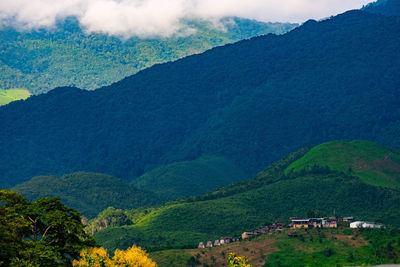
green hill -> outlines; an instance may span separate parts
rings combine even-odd
[[[67,205],[76,209],[84,215],[89,218],[95,217],[99,212],[111,206],[118,208],[129,209],[133,208],[158,204],[162,202],[162,198],[155,194],[138,189],[130,185],[126,182],[111,176],[104,174],[81,172],[68,174],[61,177],[49,176],[43,176],[35,177],[28,181],[13,188],[29,200],[34,200],[44,197],[60,197],[62,202]]]
[[[29,91],[25,89],[12,89],[4,90],[0,89],[0,106],[3,105],[7,104],[13,101],[20,100],[24,100],[31,96],[31,95]]]
[[[157,262],[159,267],[175,267],[190,266],[189,262],[193,262],[196,258],[200,266],[225,266],[227,262],[229,253],[233,252],[240,256],[245,256],[254,267],[262,266],[269,267],[289,266],[300,267],[307,266],[311,267],[326,266],[365,266],[400,262],[400,244],[398,240],[400,236],[400,229],[375,229],[363,230],[338,228],[340,229],[318,229],[296,230],[298,237],[289,237],[288,234],[293,233],[293,229],[285,229],[281,231],[273,231],[268,234],[222,246],[204,249],[178,249],[158,251],[150,253],[150,257]]]
[[[211,156],[204,156],[194,160],[174,163],[160,166],[133,180],[132,183],[135,187],[161,195],[170,200],[185,196],[192,196],[202,194],[218,187],[232,183],[247,178],[244,171],[239,168],[232,162],[223,157]]]
[[[315,165],[320,166],[326,166],[333,170],[338,171],[345,172],[358,177],[364,182],[371,185],[396,188],[400,188],[400,153],[392,151],[378,144],[367,141],[356,140],[358,141],[334,141],[317,146],[311,149],[305,156],[294,162],[285,170],[286,173],[291,172],[298,172],[305,169],[311,170]]]
[[[63,22],[59,22],[56,29],[50,30],[25,31],[19,32],[12,28],[3,27],[0,31],[0,77],[0,88],[25,88],[35,94],[43,93],[60,86],[77,86],[83,89],[93,89],[116,82],[143,69],[158,63],[176,60],[186,56],[203,52],[207,49],[264,34],[273,33],[282,34],[294,28],[297,24],[273,23],[265,23],[253,20],[237,18],[224,18],[221,23],[225,27],[216,27],[210,22],[199,20],[186,21],[186,24],[197,31],[193,34],[188,36],[172,36],[168,38],[143,39],[135,37],[125,40],[97,33],[87,34],[80,28],[79,23],[75,18],[70,18]]]
[[[0,186],[7,188],[26,181],[32,177],[48,173],[59,175],[83,170],[109,174],[127,180],[140,176],[157,166],[196,159],[204,155],[218,155],[230,159],[251,177],[267,165],[302,147],[332,140],[351,139],[362,139],[374,141],[395,148],[400,146],[400,111],[398,101],[400,97],[398,70],[400,66],[400,18],[381,16],[361,11],[351,11],[320,22],[310,21],[284,35],[266,35],[212,49],[204,53],[187,57],[177,61],[154,66],[106,87],[91,91],[68,87],[54,89],[47,93],[0,107],[0,125],[0,145]]]
[[[285,174],[285,169],[305,152],[303,151],[291,155],[266,169],[253,179],[223,188],[202,196],[170,203],[159,208],[153,210],[137,219],[134,225],[107,229],[96,233],[95,237],[98,242],[108,248],[127,247],[133,243],[138,244],[152,250],[169,247],[194,246],[201,240],[210,240],[225,235],[238,235],[245,231],[276,221],[287,221],[290,216],[305,216],[311,210],[320,215],[327,216],[335,214],[339,216],[354,216],[359,219],[368,220],[379,220],[388,225],[400,226],[400,189],[379,187],[365,183],[358,177],[324,168],[318,168]]]

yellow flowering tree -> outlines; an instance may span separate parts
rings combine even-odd
[[[116,250],[113,259],[112,259],[115,265],[113,266],[120,266],[141,267],[157,267],[157,264],[154,262],[149,258],[147,253],[139,247],[133,246],[124,251],[122,250]]]
[[[251,267],[253,266],[248,263],[248,259],[244,256],[240,257],[235,255],[237,254],[233,253],[230,253],[228,257],[228,266],[231,267]]]
[[[110,259],[109,255],[104,248],[90,248],[82,250],[80,256],[80,261],[76,260],[73,262],[73,266],[80,267],[118,267],[122,266],[137,267],[157,267],[157,264],[151,260],[146,252],[139,247],[133,246],[125,250],[116,250],[114,257]]]

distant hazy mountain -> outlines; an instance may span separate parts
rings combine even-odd
[[[85,89],[92,89],[115,82],[157,63],[175,60],[193,54],[200,53],[213,47],[226,44],[264,34],[273,33],[282,34],[297,26],[296,24],[280,23],[265,23],[252,20],[237,18],[224,18],[219,27],[213,26],[210,22],[202,21],[187,21],[188,26],[197,30],[194,34],[187,36],[177,36],[160,39],[148,39],[132,38],[128,40],[123,40],[101,34],[85,34],[80,28],[78,23],[75,19],[71,18],[64,23],[59,24],[56,30],[43,30],[28,32],[19,32],[11,28],[0,29],[0,89],[19,88],[25,88],[36,94],[45,92],[58,86],[75,86]]]
[[[322,22],[310,21],[283,36],[268,35],[214,49],[170,63],[155,66],[107,87],[92,91],[86,91],[75,88],[58,88],[44,95],[36,96],[0,107],[0,179],[2,186],[13,186],[37,175],[54,174],[58,175],[79,171],[95,171],[130,180],[141,175],[162,164],[195,159],[203,155],[217,155],[226,158],[245,171],[248,176],[254,174],[267,164],[298,148],[335,139],[363,139],[376,141],[394,148],[400,148],[400,75],[400,17],[385,17],[361,11],[351,11]]]
[[[363,10],[373,13],[389,16],[400,16],[400,1],[396,0],[379,0],[377,1],[372,3],[364,7]]]

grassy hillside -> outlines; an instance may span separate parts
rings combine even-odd
[[[326,166],[333,170],[344,172],[357,176],[364,182],[376,186],[382,186],[387,187],[400,188],[400,153],[392,151],[378,144],[367,141],[356,140],[358,141],[335,141],[327,143],[314,147],[304,156],[291,164],[285,171],[286,173],[293,172],[298,172],[304,169],[312,169],[314,165],[321,166]]]
[[[10,102],[23,99],[23,100],[27,99],[31,95],[29,91],[25,89],[12,89],[4,90],[0,89],[0,106],[3,105],[10,103]]]
[[[241,256],[245,256],[254,267],[270,266],[361,266],[388,263],[400,263],[400,246],[398,242],[400,235],[399,230],[366,230],[362,231],[354,230],[334,229],[336,230],[325,229],[320,231],[316,230],[297,230],[298,237],[294,238],[287,237],[287,234],[294,232],[290,228],[286,230],[274,232],[271,234],[263,235],[253,239],[222,246],[209,249],[188,249],[159,251],[150,253],[150,257],[157,262],[160,267],[174,267],[189,266],[192,257],[205,266],[222,266],[227,263],[227,259],[230,252],[233,252]]]
[[[118,208],[128,209],[133,208],[158,204],[162,202],[162,198],[155,194],[138,189],[130,185],[126,182],[111,176],[96,173],[79,172],[65,175],[61,177],[49,176],[43,176],[35,177],[28,181],[13,188],[29,200],[34,200],[44,197],[60,197],[64,204],[76,209],[84,215],[89,218],[95,217],[99,212],[111,206]]]
[[[213,47],[226,44],[264,34],[273,33],[281,34],[290,30],[297,26],[296,24],[266,23],[238,18],[225,18],[221,23],[226,27],[213,27],[211,23],[199,20],[187,21],[188,26],[196,29],[196,33],[189,36],[173,36],[169,38],[149,39],[132,38],[127,40],[122,40],[102,34],[85,34],[80,28],[76,19],[71,18],[65,22],[60,23],[56,29],[47,31],[43,29],[35,31],[19,32],[11,28],[3,27],[0,31],[0,70],[0,88],[26,88],[35,94],[46,92],[58,86],[77,86],[83,89],[94,89],[120,80],[154,64],[175,60],[193,54],[200,53]]]
[[[289,217],[298,216],[306,216],[310,210],[322,216],[327,216],[335,214],[339,216],[354,216],[361,220],[381,221],[388,225],[400,226],[400,189],[379,187],[367,184],[357,177],[323,168],[316,168],[306,171],[285,175],[284,171],[291,162],[284,159],[285,164],[276,164],[265,170],[254,178],[246,182],[239,183],[234,191],[234,185],[217,190],[213,199],[212,193],[196,198],[189,198],[183,201],[174,202],[152,210],[147,214],[143,214],[133,225],[108,229],[95,234],[96,241],[109,248],[121,247],[123,248],[135,243],[152,250],[170,247],[193,246],[197,245],[199,241],[212,239],[227,235],[231,236],[240,234],[244,231],[254,229],[265,224],[278,221],[287,221]],[[225,196],[221,192],[228,192]]]
[[[244,171],[239,168],[232,162],[222,157],[212,156],[204,156],[195,160],[181,162],[160,166],[133,180],[132,183],[135,187],[161,195],[170,200],[185,196],[192,196],[202,194],[218,187],[232,183],[247,178]]]
[[[156,166],[195,159],[205,155],[217,155],[230,159],[250,177],[272,162],[301,147],[341,139],[367,139],[392,147],[399,146],[400,112],[398,101],[400,97],[398,70],[400,66],[400,18],[380,16],[360,11],[352,11],[320,22],[310,21],[284,35],[268,35],[217,48],[173,62],[155,66],[107,87],[92,91],[80,90],[76,88],[58,88],[44,95],[32,97],[25,101],[0,107],[0,122],[8,127],[0,127],[0,186],[11,187],[43,173],[59,175],[83,170],[105,173],[128,180],[142,175]]]

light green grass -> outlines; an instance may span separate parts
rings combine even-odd
[[[322,144],[313,148],[304,156],[287,167],[285,171],[287,175],[290,171],[298,172],[304,169],[310,170],[315,165],[322,166],[326,166],[333,170],[345,172],[357,176],[364,182],[371,185],[393,188],[400,188],[400,155],[378,144],[367,141],[359,140],[353,141],[335,141]]]
[[[30,92],[28,90],[24,89],[10,89],[6,90],[0,89],[0,106],[3,105],[5,105],[13,101],[19,100],[26,99],[31,96]]]

